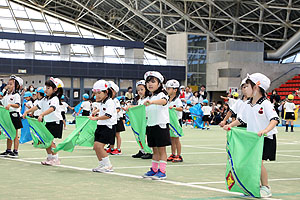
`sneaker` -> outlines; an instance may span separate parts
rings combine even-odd
[[[109,154],[113,153],[112,152],[112,149],[110,148],[109,148],[105,151]]]
[[[152,159],[152,155],[153,156],[151,153],[148,153],[144,154],[142,157],[141,155],[141,159]]]
[[[211,128],[207,127],[207,131],[208,130]]]
[[[52,163],[50,164],[51,166],[60,165],[60,160],[58,159],[52,159],[50,162]]]
[[[7,156],[11,153],[13,152],[9,151],[6,150],[6,151],[0,154],[0,157],[6,157]]]
[[[167,178],[166,173],[162,173],[159,169],[158,171],[153,177],[152,175],[152,180],[163,180]]]
[[[173,160],[176,156],[173,154],[171,154],[167,159],[168,162],[174,161]]]
[[[18,158],[18,152],[9,152],[7,156],[7,157],[14,158]]]
[[[146,172],[143,176],[143,178],[150,178],[154,176],[157,172],[154,172],[152,168],[150,168],[150,171]]]
[[[122,155],[121,150],[116,149],[110,153],[113,155],[121,155],[121,153]]]
[[[134,158],[140,158],[145,154],[141,152],[143,151],[140,151],[136,154],[131,156]]]
[[[99,166],[91,170],[94,172],[104,173],[107,172],[113,172],[113,168],[112,165],[108,166],[105,166],[100,164]]]
[[[291,132],[294,132],[294,130],[291,130]]]
[[[51,160],[53,160],[47,157],[46,160],[41,162],[42,165],[49,165]]]
[[[261,186],[260,188],[260,192],[261,198],[267,198],[272,196],[271,189],[271,187],[269,186]]]
[[[288,130],[285,130],[285,132],[288,132]]]
[[[171,161],[174,162],[183,162],[183,160],[182,156],[175,156],[175,158]]]

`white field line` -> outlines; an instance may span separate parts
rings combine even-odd
[[[207,182],[195,182],[187,183],[190,185],[199,185],[214,184],[220,184],[225,183],[225,180],[223,181]],[[300,178],[281,178],[279,179],[269,179],[267,180],[271,182],[280,181],[300,181]]]

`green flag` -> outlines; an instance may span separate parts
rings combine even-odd
[[[37,148],[45,148],[43,149],[50,147],[54,138],[53,136],[45,126],[45,123],[39,122],[38,120],[34,118],[26,117],[26,118],[28,121],[31,134],[34,143],[33,146]]]
[[[256,197],[260,197],[260,183],[261,169],[262,157],[264,141],[264,136],[260,137],[255,133],[251,132],[247,132],[245,128],[232,128],[232,130],[227,132],[227,145],[226,149],[227,153],[227,164],[225,178],[226,183],[228,191],[236,192],[240,192],[248,196]]]
[[[16,136],[16,130],[13,124],[8,110],[7,111],[4,107],[0,106],[0,139],[9,139],[14,140]]]
[[[175,110],[175,108],[171,109],[169,109],[169,114],[170,122],[169,127],[170,125],[170,136],[173,137],[182,137],[184,135],[183,132],[182,127],[180,125],[177,114]]]
[[[146,119],[146,112],[145,107],[144,105],[141,105],[130,108],[129,108],[127,113],[129,117],[131,125],[131,127],[134,133],[135,137],[136,140],[141,149],[142,149],[147,153],[152,153],[152,151],[148,146],[146,143],[146,128],[147,124]]]
[[[94,144],[95,130],[96,132],[97,126],[97,121],[93,120],[89,120],[88,117],[86,116],[77,116],[76,119],[76,127],[80,126],[88,119],[88,123],[83,127],[76,143],[79,146],[92,147]]]

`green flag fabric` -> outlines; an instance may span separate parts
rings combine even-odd
[[[52,142],[54,138],[53,136],[45,126],[45,123],[41,122],[34,118],[26,117],[26,118],[28,121],[31,134],[33,141],[33,146],[37,148],[43,148],[45,149],[51,146]]]
[[[183,134],[183,130],[179,123],[179,121],[175,108],[171,109],[169,109],[169,113],[170,123],[169,125],[170,129],[170,136],[173,137],[181,137],[185,134]]]
[[[94,144],[95,132],[97,128],[97,121],[91,120],[89,120],[87,124],[83,127],[76,143],[79,146],[92,147]],[[89,118],[86,116],[77,116],[76,119],[76,127],[81,126],[81,124],[85,122],[86,118],[87,119]]]
[[[16,130],[13,124],[8,110],[7,111],[4,107],[0,106],[0,139],[9,139],[14,140],[16,136]]]
[[[228,190],[234,192],[240,192],[248,196],[256,197],[260,197],[260,184],[261,168],[263,148],[264,140],[264,136],[260,137],[255,133],[251,132],[247,132],[245,128],[233,128],[227,132],[227,143],[226,147],[227,155],[227,164],[225,178],[226,185]]]
[[[129,108],[127,113],[129,117],[131,125],[132,131],[134,132],[135,138],[137,142],[141,149],[145,151],[147,153],[152,153],[152,150],[148,146],[146,143],[146,125],[147,127],[146,114],[145,105],[141,105],[130,108]]]

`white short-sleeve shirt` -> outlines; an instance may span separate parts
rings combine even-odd
[[[38,116],[42,113],[41,109],[36,110],[33,114],[34,116]],[[37,106],[38,104],[41,100],[36,99],[33,104],[33,106]]]
[[[239,115],[241,111],[241,109],[242,111],[244,104],[245,106],[247,101],[243,101],[242,99],[238,99],[236,102],[230,109],[233,113]]]
[[[202,107],[203,115],[211,115],[212,108],[209,106],[204,106]]]
[[[9,112],[20,112],[21,110],[21,98],[19,94],[17,93],[12,94],[11,92],[11,94],[7,94],[3,97],[2,102],[3,106],[5,107],[9,104],[16,104],[20,105],[19,108],[15,108],[11,107],[9,108]]]
[[[39,101],[38,105],[37,105],[39,109],[43,112],[47,110],[51,107],[55,108],[53,112],[49,114],[44,116],[44,121],[47,122],[60,122],[58,121],[63,120],[62,117],[60,109],[59,100],[57,96],[55,96],[49,99],[45,97]]]
[[[118,120],[123,117],[123,114],[122,109],[120,103],[120,101],[116,98],[113,99],[113,100],[115,104],[116,108],[116,109],[120,109],[119,113],[117,110],[117,120]]]
[[[81,108],[86,111],[90,111],[91,109],[91,103],[88,101],[83,101],[81,105]]]
[[[284,108],[286,112],[294,112],[294,110],[296,107],[294,103],[290,102],[286,102],[284,105]]]
[[[170,106],[178,108],[181,108],[179,107],[183,108],[183,105],[181,100],[179,99],[181,98],[175,98],[170,102],[168,102],[168,106],[170,107]],[[182,119],[182,115],[183,115],[182,111],[177,111],[176,109],[176,113],[179,120]]]
[[[99,106],[99,116],[107,116],[111,118],[104,120],[99,120],[97,121],[97,125],[105,125],[109,127],[111,130],[113,125],[117,124],[117,113],[114,101],[110,98],[108,98],[103,101],[104,102],[100,102],[98,106]]]
[[[233,106],[237,101],[237,99],[231,98],[229,98],[228,101],[229,108],[231,109]]]
[[[65,102],[62,102],[62,105],[61,105],[63,109],[61,110],[66,113],[67,113],[69,105]]]
[[[147,97],[142,99],[140,98],[137,102],[138,105],[143,105],[144,103],[148,98]]]
[[[166,124],[170,123],[169,117],[168,104],[168,103],[165,104],[167,105],[160,105],[152,104],[148,106],[146,106],[146,112],[147,122],[147,126],[154,126],[159,125],[163,128],[164,128]],[[162,99],[166,99],[167,102],[168,100],[168,96],[166,95],[162,92],[159,93],[150,97],[149,98],[150,101]]]
[[[31,108],[33,107],[33,104],[31,100],[27,101],[29,102],[24,103],[25,109],[24,107],[24,112],[25,112]],[[30,108],[26,107],[29,106]]]
[[[246,105],[244,107],[238,119],[241,122],[247,123],[247,131],[258,133],[260,131],[264,130],[269,124],[271,120],[278,120],[279,122],[279,118],[274,108],[274,107],[270,101],[268,101],[266,97],[261,97],[263,98],[259,99],[255,105],[252,105],[252,99],[248,100]],[[273,134],[275,134],[278,132],[276,127],[274,127],[271,131],[267,133],[267,137],[271,139],[273,139]]]

